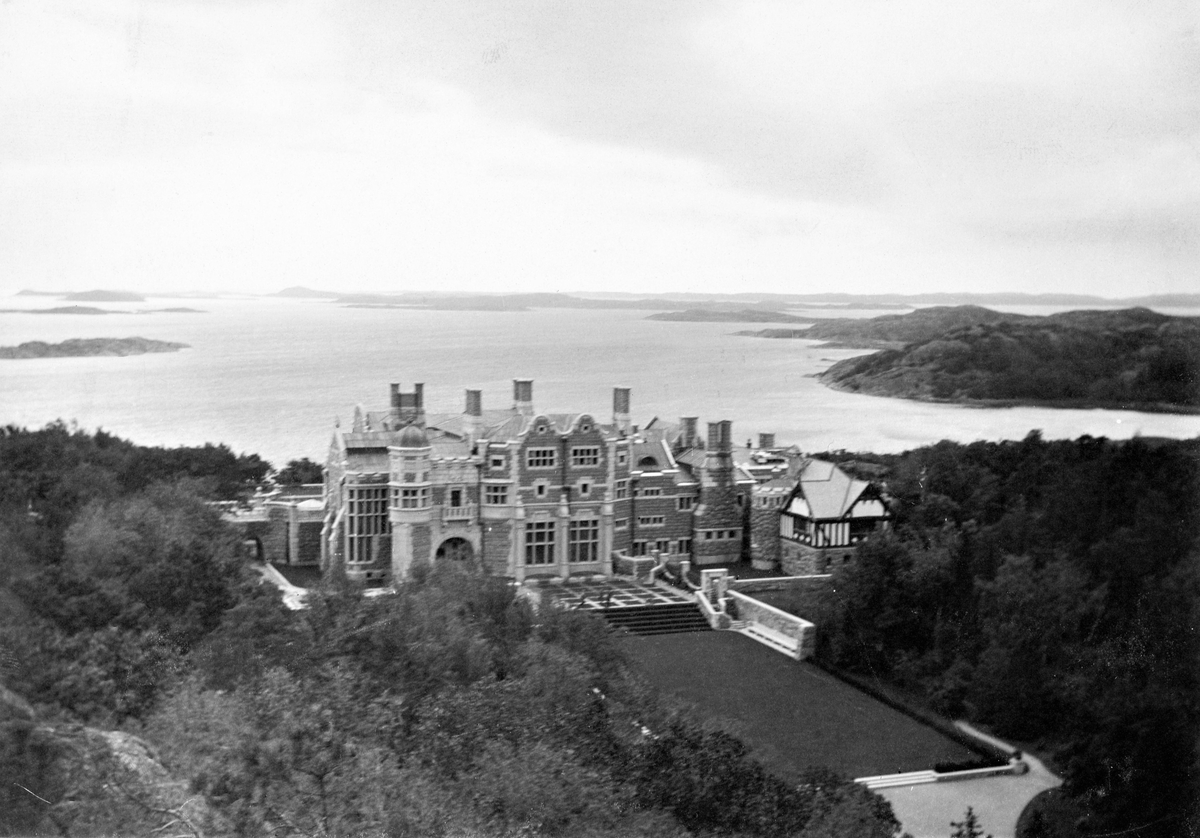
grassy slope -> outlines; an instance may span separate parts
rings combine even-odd
[[[793,662],[760,644],[732,632],[707,632],[631,638],[623,645],[637,667],[653,685],[696,706],[701,714],[729,726],[739,738],[751,745],[755,756],[786,779],[810,765],[825,765],[852,777],[932,768],[936,762],[970,760],[976,756],[969,750],[808,664]]]

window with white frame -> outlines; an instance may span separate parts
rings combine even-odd
[[[508,491],[509,487],[506,485],[485,485],[485,504],[494,506],[505,505],[508,503]]]
[[[525,523],[525,565],[543,565],[552,564],[554,560],[555,532],[555,521],[535,521]]]
[[[430,502],[430,492],[429,487],[404,487],[394,490],[394,502],[396,507],[402,509],[419,509],[428,507]]]
[[[678,539],[678,552],[682,554],[690,554],[693,548],[692,539],[688,538],[689,539]]]
[[[600,461],[600,448],[597,446],[576,446],[571,448],[571,467],[578,467],[597,466]]]
[[[569,525],[569,561],[574,563],[589,562],[597,562],[599,541],[599,522],[595,519],[571,521]]]
[[[552,468],[557,466],[557,449],[553,448],[529,448],[526,453],[526,465],[530,468]]]
[[[687,511],[693,508],[695,499],[694,496],[678,496],[676,505],[677,511]]]
[[[614,499],[624,499],[628,497],[628,480],[616,480],[614,486]]]
[[[536,498],[546,498],[548,491],[548,484],[544,481],[537,481],[534,485],[534,493]]]
[[[657,487],[646,487],[638,489],[637,496],[642,497],[656,497],[662,495],[662,489]]]
[[[618,450],[616,457],[616,464],[619,466],[623,466],[627,465],[628,459],[628,452],[624,450]]]
[[[490,468],[495,469],[503,469],[505,466],[505,457],[501,454],[492,454],[490,457]]]
[[[638,516],[638,525],[642,527],[663,526],[665,523],[665,516],[661,515],[651,515],[647,516]]]
[[[351,564],[363,564],[371,562],[375,557],[376,539],[388,532],[389,523],[387,518],[388,486],[352,486],[347,488],[346,545],[346,563]]]
[[[614,520],[614,529],[623,530],[628,528],[628,518],[618,518]]]
[[[586,480],[580,482],[578,485],[578,491],[580,496],[583,497],[590,495],[591,489],[591,482]]]

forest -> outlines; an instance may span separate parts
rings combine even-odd
[[[813,768],[795,785],[768,774],[740,741],[653,694],[627,667],[618,643],[599,619],[578,612],[536,611],[506,581],[447,566],[421,568],[395,595],[365,599],[357,589],[335,586],[315,594],[304,611],[286,611],[273,588],[258,585],[209,500],[237,500],[268,478],[269,464],[221,447],[144,449],[102,432],[90,434],[58,424],[36,431],[6,428],[0,442],[0,835],[76,835],[145,834],[284,836],[462,835],[703,836],[893,836],[899,828],[885,800],[829,771]],[[303,479],[304,463],[292,463],[291,479]]]
[[[828,592],[808,615],[818,623],[818,657],[823,663],[916,693],[945,716],[970,719],[1048,756],[1085,818],[1082,833],[1163,836],[1199,834],[1200,767],[1196,747],[1200,730],[1200,541],[1200,441],[1078,439],[1046,442],[1035,431],[1022,441],[962,445],[946,442],[893,456],[822,454],[884,475],[898,519],[890,536],[864,544],[855,563],[837,569]]]
[[[216,445],[161,450],[57,424],[41,429],[0,431],[0,834],[144,834],[167,825],[189,835],[597,835],[892,836],[898,826],[882,798],[819,768],[791,786],[767,773],[733,735],[698,721],[637,679],[605,624],[579,612],[536,611],[503,580],[445,568],[422,568],[395,595],[368,599],[346,586],[320,591],[303,612],[285,611],[273,589],[260,585],[210,501],[242,498],[269,479],[307,483],[314,464],[296,460],[277,473],[264,460]],[[948,717],[969,719],[1050,759],[1082,816],[1079,834],[1162,837],[1197,833],[1200,623],[1200,440],[1045,441],[1036,432],[1019,441],[963,445],[945,442],[896,455],[821,454],[883,478],[897,517],[890,535],[864,545],[856,562],[839,567],[815,614],[820,664],[908,692]]]
[[[999,313],[976,307],[932,309],[859,321],[825,321],[797,336],[833,339],[851,345],[892,346],[874,354],[839,361],[821,374],[821,381],[836,388],[880,395],[921,399],[1152,408],[1166,410],[1193,410],[1200,407],[1200,322],[1196,318],[1174,317],[1142,308],[1113,311],[1074,311],[1039,317]]]

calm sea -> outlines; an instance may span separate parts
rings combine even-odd
[[[276,299],[156,300],[109,309],[188,305],[207,313],[112,314],[101,316],[0,313],[0,346],[35,340],[55,342],[74,337],[142,337],[185,342],[192,348],[176,353],[127,357],[0,361],[0,423],[36,427],[61,417],[89,430],[100,427],[143,444],[179,445],[223,442],[240,452],[256,452],[279,465],[300,455],[322,460],[336,419],[348,424],[356,403],[373,410],[386,407],[389,382],[424,382],[428,411],[461,411],[464,388],[483,388],[485,408],[510,407],[512,378],[533,378],[535,407],[547,411],[585,411],[609,418],[612,386],[631,386],[635,422],[697,414],[702,421],[733,420],[735,441],[774,431],[780,444],[795,443],[810,451],[837,449],[893,452],[940,440],[1017,439],[1037,428],[1047,437],[1200,436],[1200,417],[1104,410],[986,409],[921,403],[833,392],[810,377],[835,361],[861,352],[822,347],[806,341],[734,337],[733,330],[763,328],[764,324],[647,322],[646,312],[558,310],[504,313],[350,309],[323,302]],[[8,298],[0,307],[46,307],[59,304],[50,298]],[[818,316],[869,316],[883,312],[816,310]]]

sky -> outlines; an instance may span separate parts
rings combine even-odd
[[[335,0],[0,0],[0,295],[21,289],[270,292],[294,285],[341,291],[901,292],[962,291],[1078,292],[1113,297],[1200,290],[1200,2],[1166,0],[956,3],[867,0],[755,2]]]

